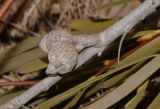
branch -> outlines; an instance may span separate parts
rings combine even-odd
[[[44,79],[35,85],[31,87],[31,88],[19,96],[14,98],[5,104],[0,107],[0,109],[17,109],[21,107],[22,105],[26,103],[33,98],[39,94],[46,91],[54,84],[62,78],[60,77],[56,76],[58,77],[48,77]]]
[[[90,47],[82,51],[78,56],[78,62],[76,68],[77,68],[83,64],[87,61],[93,56],[97,54],[99,54],[100,55],[103,50],[114,40],[128,31],[134,27],[138,22],[142,20],[147,16],[155,11],[156,11],[156,9],[160,4],[160,0],[146,0],[143,4],[136,9],[122,19],[118,22],[109,28],[98,34],[96,35],[98,35],[100,39],[100,43],[101,47]],[[21,95],[11,100],[5,104],[0,107],[2,109],[17,109],[21,107],[21,106],[25,104],[33,98],[39,94],[43,92],[48,90],[48,89],[62,78],[58,76],[54,77],[48,77],[44,79],[32,87]]]
[[[160,0],[145,0],[147,1],[143,1],[145,2],[143,3],[137,8],[130,13],[122,19],[112,26],[103,31],[104,32],[99,33],[100,39],[101,37],[101,42],[103,46],[100,48],[92,47],[85,50],[81,52],[79,56],[78,61],[77,67],[81,66],[83,64],[89,59],[96,54],[100,53],[113,41],[121,35],[123,35],[125,32],[129,30],[139,22],[149,15],[150,14],[156,11],[156,9],[160,4]]]

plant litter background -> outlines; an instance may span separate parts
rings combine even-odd
[[[45,34],[52,30],[61,28],[69,31],[73,34],[91,34],[100,32],[113,24],[141,4],[142,0],[26,0],[0,0],[0,106],[12,98],[20,94],[42,79],[46,77],[45,70],[48,64],[47,55],[39,49],[38,43]],[[119,43],[119,39],[115,40],[108,48],[101,58],[94,58],[89,62],[74,71],[64,75],[64,78],[47,91],[41,94],[29,102],[22,108],[45,109],[53,108],[54,109],[69,109],[82,108],[91,104],[98,100],[106,103],[110,105],[109,109],[153,109],[158,109],[160,106],[159,100],[160,100],[160,47],[160,36],[159,38],[160,30],[160,13],[155,12],[137,25],[128,33],[122,47],[120,66],[119,68],[117,64],[117,54]],[[103,108],[98,106],[98,104],[96,108]]]

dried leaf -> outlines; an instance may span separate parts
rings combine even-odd
[[[87,109],[95,109],[100,108],[104,109],[108,108],[119,101],[123,98],[125,97],[141,84],[153,74],[160,68],[160,63],[159,65],[160,59],[160,55],[157,56],[149,62],[143,67],[134,74],[127,79],[123,84],[119,86],[111,92],[108,94],[102,97],[93,103],[86,107],[83,108]]]
[[[74,30],[74,31],[71,32],[74,34],[93,34],[101,31],[105,29],[110,26],[116,22],[116,20],[108,20],[99,22],[95,22],[89,19],[74,19],[76,20],[72,20],[68,23],[68,27]]]
[[[46,62],[39,58],[40,59],[38,59],[28,62],[25,64],[21,66],[16,69],[15,68],[15,72],[18,72],[24,74],[25,73],[29,73],[40,70],[47,67],[48,64]]]
[[[4,51],[4,52],[0,54],[0,63],[1,63],[5,60],[19,54],[24,52],[33,48],[36,48],[37,47],[39,42],[41,39],[41,37],[31,37],[29,38],[28,38],[24,40],[20,43],[6,51]]]
[[[111,8],[118,5],[126,3],[132,1],[130,0],[118,0],[116,1],[112,1],[114,2],[107,3],[97,8],[98,10],[101,9],[107,8]]]
[[[29,51],[16,56],[4,61],[5,62],[1,62],[0,65],[1,65],[0,68],[0,74],[2,74],[8,71],[14,70],[16,68],[30,61],[34,60],[38,58],[44,57],[47,55],[38,48],[34,49]]]
[[[11,99],[23,93],[25,91],[23,90],[19,90],[21,91],[16,91],[9,93],[6,94],[2,96],[0,96],[0,105],[1,105],[7,102]]]
[[[116,72],[128,67],[133,65],[139,62],[150,58],[154,56],[148,56],[150,57],[143,58],[135,61],[131,63],[129,63],[123,66],[116,68],[112,70],[111,70],[108,72],[104,74],[94,78],[90,78],[90,79],[72,88],[54,97],[40,104],[34,108],[32,109],[39,109],[50,108],[54,106],[67,99],[68,98],[72,97],[73,96],[79,91],[84,88],[87,87],[93,83],[94,83],[101,80],[102,79],[110,75],[115,73]]]
[[[142,99],[145,94],[146,89],[148,85],[149,81],[147,81],[144,83],[138,88],[137,93],[134,98],[133,98],[126,104],[125,109],[135,109],[137,105]]]
[[[160,92],[157,96],[148,107],[147,109],[159,109],[160,105]]]

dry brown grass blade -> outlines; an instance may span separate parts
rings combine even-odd
[[[10,59],[6,60],[5,61],[0,63],[1,67],[0,65],[0,70],[1,74],[5,73],[5,72],[13,70],[18,67],[26,63],[35,59],[40,58],[45,56],[47,55],[38,48],[34,49],[29,51],[16,56]]]

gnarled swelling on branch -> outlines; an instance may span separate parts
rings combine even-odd
[[[49,74],[54,74],[56,77],[56,73],[64,74],[65,73],[72,71],[72,69],[76,66],[78,58],[78,52],[79,52],[85,48],[87,47],[96,46],[99,44],[98,36],[94,35],[90,35],[86,37],[87,36],[79,35],[75,37],[74,37],[69,33],[63,30],[54,30],[44,36],[39,45],[42,50],[47,53],[48,53],[49,64],[46,71]]]
[[[155,11],[158,6],[160,6],[160,0],[145,0],[144,3],[137,8],[132,12],[126,16],[118,22],[109,28],[100,33],[98,39],[95,36],[97,35],[93,35],[94,38],[91,38],[98,41],[92,45],[101,45],[101,47],[95,47],[91,46],[79,53],[76,67],[78,67],[83,64],[88,60],[94,55],[99,53],[104,50],[107,46],[109,44],[114,40],[124,33],[130,29],[140,21],[144,19],[147,16]],[[44,79],[38,83],[22,94],[20,96],[16,97],[0,107],[0,109],[16,109],[20,108],[23,104],[25,104],[33,98],[42,92],[46,91],[47,90],[58,81],[62,78],[58,76],[55,77],[48,77]],[[83,44],[80,43],[78,44],[76,49],[79,51],[85,47]],[[46,46],[45,44],[44,49],[47,53],[48,51],[47,44]],[[85,41],[84,37],[82,38],[79,39]],[[91,42],[94,40],[87,40],[87,41]],[[100,44],[97,44],[97,42],[100,42]],[[80,41],[76,39],[72,38],[75,40]],[[47,39],[42,39],[45,40]],[[90,42],[89,44],[91,44]]]

